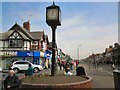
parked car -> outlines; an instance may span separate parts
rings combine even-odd
[[[28,69],[28,65],[31,64],[31,65],[34,69],[35,73],[36,72],[43,70],[43,67],[40,65],[33,64],[29,61],[21,60],[23,61],[16,61],[11,64],[11,69],[13,69],[16,73],[20,71],[24,71]]]
[[[0,72],[2,72],[2,68],[0,66]]]

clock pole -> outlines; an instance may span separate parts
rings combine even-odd
[[[51,74],[53,77],[56,72],[56,61],[55,57],[56,47],[56,42],[55,38],[56,34],[55,35],[56,30],[56,26],[51,26],[52,30],[52,65],[51,70]]]
[[[56,63],[56,52],[57,46],[55,38],[56,34],[55,36],[57,26],[61,26],[61,11],[59,6],[55,5],[54,1],[53,4],[53,5],[46,7],[46,22],[50,27],[51,25],[52,31],[52,61],[51,70],[51,74],[53,77],[56,73],[56,69],[57,71],[56,66],[57,66]]]

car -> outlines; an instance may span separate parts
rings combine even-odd
[[[2,68],[0,66],[0,72],[2,72]]]
[[[16,61],[11,64],[11,69],[12,69],[16,72],[14,73],[18,73],[20,71],[24,71],[28,69],[28,65],[31,64],[32,68],[33,66],[34,72],[42,71],[43,69],[44,68],[40,65],[33,64],[29,61],[23,60],[19,61]]]

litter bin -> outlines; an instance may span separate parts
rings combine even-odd
[[[114,77],[115,90],[120,90],[120,70],[115,70],[113,71]]]

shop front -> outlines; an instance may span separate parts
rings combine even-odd
[[[52,52],[51,50],[46,50],[45,53],[45,57],[44,68],[48,69],[49,68],[51,67],[51,64]]]
[[[0,67],[2,70],[10,68],[9,67],[9,66],[13,60],[19,60],[21,59],[17,57],[17,51],[13,50],[1,50],[0,53]]]
[[[38,64],[39,66],[40,62],[40,53],[42,52],[38,51],[33,51],[29,50],[31,51],[18,51],[17,54],[18,57],[22,57],[23,59],[21,60],[28,60],[32,62],[34,64]],[[31,59],[32,59],[32,60],[31,61]]]
[[[42,65],[44,66],[46,59],[52,60],[51,59],[50,55],[51,55],[49,51],[49,54],[47,50],[47,52],[48,53],[34,50],[24,50],[26,51],[22,50],[17,50],[19,51],[3,51],[5,52],[1,55],[0,62],[0,68],[4,69],[8,69],[10,64],[15,61],[23,60],[27,60],[33,63],[33,64]]]

